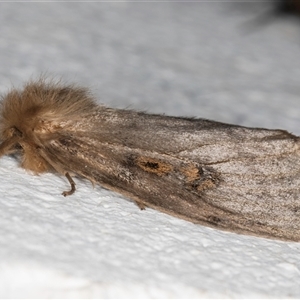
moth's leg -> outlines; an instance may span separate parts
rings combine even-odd
[[[145,210],[146,209],[146,205],[143,204],[143,203],[135,201],[135,202],[137,205],[141,210]]]
[[[3,141],[0,146],[0,157],[6,154],[12,153],[16,151],[16,149],[13,149],[17,143],[20,138],[14,136],[8,139]]]
[[[69,182],[71,186],[71,188],[69,191],[65,191],[61,194],[64,196],[72,195],[75,191],[76,190],[75,183],[72,178],[68,172],[66,172],[65,175]]]

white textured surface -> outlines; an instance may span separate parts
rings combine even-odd
[[[0,24],[1,92],[5,93],[12,84],[19,86],[30,77],[35,78],[42,72],[90,86],[100,101],[112,106],[127,107],[177,115],[193,115],[246,125],[284,128],[300,135],[299,104],[300,85],[299,34],[299,19],[291,17],[279,18],[265,26],[259,26],[246,35],[243,29],[268,7],[269,3],[123,3],[0,3]],[[131,202],[98,186],[93,189],[89,181],[77,180],[78,191],[72,197],[64,198],[60,193],[69,186],[65,179],[52,174],[33,176],[20,169],[14,157],[1,158],[0,171],[0,297],[53,297],[160,298],[265,297],[300,297],[300,245],[226,233],[185,222],[152,210],[141,211]]]

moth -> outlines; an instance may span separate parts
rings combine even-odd
[[[0,112],[0,156],[14,153],[21,160],[21,167],[34,173],[53,172],[65,176],[70,185],[70,189],[63,192],[64,197],[75,192],[74,176],[86,178],[93,183],[120,193],[134,200],[141,209],[149,207],[192,222],[233,232],[292,241],[300,241],[300,145],[299,138],[283,130],[271,130],[259,128],[249,128],[201,119],[149,114],[132,110],[114,109],[96,103],[91,95],[85,88],[41,79],[27,83],[22,90],[13,89],[2,97]]]

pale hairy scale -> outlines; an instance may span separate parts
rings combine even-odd
[[[41,80],[27,84],[22,91],[14,90],[3,96],[0,113],[0,131],[1,137],[0,156],[16,152],[20,155],[21,166],[36,173],[55,172],[66,176],[71,186],[70,190],[62,193],[66,196],[75,192],[75,183],[71,176],[81,176],[104,187],[118,192],[134,200],[140,208],[150,207],[193,222],[234,232],[287,240],[300,241],[300,176],[299,165],[300,161],[299,138],[285,131],[242,127],[202,119],[182,118],[148,114],[131,110],[119,110],[97,105],[86,89]]]

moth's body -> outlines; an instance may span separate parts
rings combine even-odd
[[[23,91],[14,90],[4,97],[0,113],[1,137],[0,155],[19,151],[22,157],[21,166],[35,173],[54,171],[67,177],[73,188],[63,195],[71,194],[76,190],[71,175],[81,176],[112,190],[119,192],[135,200],[140,208],[151,207],[181,218],[197,223],[232,231],[290,240],[300,241],[300,176],[299,165],[300,161],[299,138],[281,130],[272,130],[241,127],[200,119],[177,118],[132,111],[112,109],[95,104],[86,90],[71,86],[66,87],[41,81],[27,85]]]

